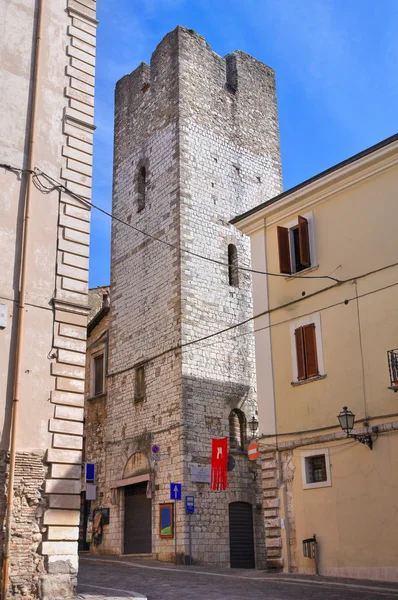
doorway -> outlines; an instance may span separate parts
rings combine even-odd
[[[148,481],[144,481],[130,486],[125,486],[125,505],[124,528],[124,554],[152,554],[152,501],[146,495]]]
[[[231,568],[255,568],[254,538],[253,531],[253,524],[252,505],[244,502],[234,502],[229,504],[229,526],[230,548],[230,564]]]

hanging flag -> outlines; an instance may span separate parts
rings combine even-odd
[[[212,442],[211,481],[211,490],[225,490],[227,487],[227,478],[228,456],[228,438],[223,438],[221,439],[213,439]]]

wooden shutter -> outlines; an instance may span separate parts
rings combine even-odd
[[[279,251],[279,255],[280,273],[291,274],[291,261],[290,254],[289,235],[289,231],[287,228],[278,226],[277,229],[278,245]]]
[[[309,234],[308,225],[308,220],[300,215],[298,217],[299,241],[300,262],[302,266],[311,267],[310,252]]]
[[[300,327],[295,330],[296,352],[297,358],[298,380],[302,380],[306,379],[306,370],[304,348],[304,344],[303,327]]]
[[[315,324],[313,323],[303,327],[303,335],[305,352],[305,358],[306,372],[307,378],[313,377],[319,375],[318,367],[317,352],[316,339]]]
[[[94,357],[94,395],[98,395],[104,392],[103,386],[104,372],[104,355],[102,354]]]

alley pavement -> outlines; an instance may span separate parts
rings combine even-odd
[[[78,598],[82,600],[129,600],[135,598],[151,600],[324,600],[359,600],[398,599],[398,583],[342,579],[269,573],[264,571],[237,569],[219,569],[207,567],[185,566],[176,566],[166,563],[133,557],[97,556],[81,555],[78,584]]]

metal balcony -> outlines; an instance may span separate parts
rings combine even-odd
[[[387,351],[389,371],[390,377],[390,384],[389,388],[397,392],[398,390],[398,349],[395,349]]]

